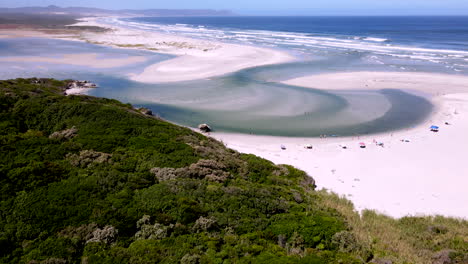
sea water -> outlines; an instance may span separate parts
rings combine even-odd
[[[195,127],[201,123],[208,123],[218,131],[287,136],[316,136],[324,134],[341,136],[382,132],[411,127],[423,121],[432,112],[432,105],[425,98],[397,90],[368,91],[356,89],[352,91],[326,91],[280,84],[282,80],[313,74],[353,71],[396,71],[409,72],[420,71],[466,75],[468,62],[468,18],[461,17],[295,17],[199,17],[145,18],[124,19],[106,18],[102,22],[143,30],[171,33],[190,37],[280,49],[297,56],[298,60],[294,62],[246,69],[223,76],[202,80],[155,84],[145,84],[131,81],[127,78],[129,74],[141,72],[149,64],[164,60],[171,57],[143,51],[106,48],[90,44],[66,41],[54,41],[54,54],[97,52],[104,57],[120,57],[139,55],[147,57],[148,61],[114,69],[92,69],[88,67],[48,64],[40,68],[30,63],[0,63],[1,67],[9,69],[0,74],[0,78],[39,76],[44,77],[89,79],[98,83],[101,87],[92,91],[92,95],[112,98],[151,108],[158,116],[179,124]],[[29,39],[0,40],[0,56],[30,56],[38,54],[52,56],[46,45],[51,40]]]

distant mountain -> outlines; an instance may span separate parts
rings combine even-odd
[[[9,8],[0,8],[0,13],[12,13],[35,14],[59,14],[82,15],[116,15],[159,16],[225,16],[234,15],[233,11],[225,10],[197,9],[158,9],[136,10],[129,9],[121,10],[109,10],[96,8],[80,7],[60,7],[53,5],[45,7],[31,7]]]

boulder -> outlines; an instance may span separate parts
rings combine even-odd
[[[305,189],[310,190],[315,190],[316,186],[316,182],[315,181],[312,177],[307,175],[300,183]]]
[[[144,108],[138,108],[137,110],[141,113],[145,115],[147,115],[152,116],[153,114],[152,110],[142,107]]]
[[[210,126],[206,124],[200,124],[198,127],[201,131],[207,133],[207,132],[211,132],[212,130]]]

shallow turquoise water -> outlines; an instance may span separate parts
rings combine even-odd
[[[71,41],[35,39],[15,39],[13,40],[0,40],[0,57],[37,55],[55,57],[70,53],[98,53],[104,58],[115,58],[138,55],[147,57],[148,61],[118,68],[102,69],[47,63],[30,63],[0,62],[0,66],[3,70],[0,74],[0,78],[33,77],[42,77],[87,79],[99,84],[100,88],[91,91],[90,95],[112,98],[137,105],[151,108],[156,115],[179,124],[195,127],[201,123],[209,123],[215,130],[221,131],[286,136],[317,136],[323,134],[340,136],[381,132],[414,126],[426,118],[432,110],[432,106],[426,99],[395,90],[369,91],[336,91],[332,92],[286,85],[277,82],[281,80],[315,73],[334,72],[352,69],[373,69],[388,70],[388,66],[370,64],[362,60],[363,54],[351,54],[318,58],[312,61],[305,61],[247,69],[224,76],[203,80],[161,84],[146,84],[130,81],[124,76],[142,71],[146,66],[172,57],[144,51],[106,48],[99,46]],[[50,45],[54,45],[54,51],[49,50]],[[420,69],[426,71],[425,66],[421,64]]]

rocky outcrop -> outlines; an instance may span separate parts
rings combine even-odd
[[[147,108],[141,107],[143,108],[139,108],[136,110],[145,115],[153,116],[153,114],[152,110],[151,110]]]
[[[192,164],[188,167],[182,168],[154,168],[149,171],[153,173],[158,181],[163,181],[174,180],[179,178],[183,178],[204,179],[215,182],[224,182],[230,177],[229,173],[225,171],[227,166],[219,162],[212,160],[200,160],[196,163]]]
[[[207,124],[200,124],[198,127],[200,130],[201,131],[205,133],[211,132],[212,131],[211,127]]]
[[[72,128],[60,131],[57,131],[53,133],[49,136],[50,139],[63,140],[69,140],[73,138],[78,135],[78,130],[74,125]]]
[[[302,187],[303,186],[306,190],[315,190],[316,186],[315,181],[312,177],[308,176],[306,177],[305,177],[303,181],[300,183]]]

